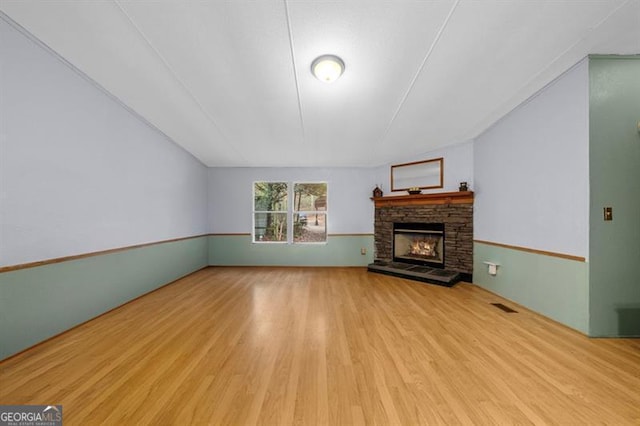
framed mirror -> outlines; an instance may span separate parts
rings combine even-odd
[[[416,187],[422,189],[434,189],[443,187],[443,157],[433,159],[409,163],[399,164],[391,166],[391,191],[406,191],[410,188]]]

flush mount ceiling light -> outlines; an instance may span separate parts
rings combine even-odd
[[[332,83],[340,77],[344,71],[345,65],[340,57],[333,55],[322,55],[314,60],[311,65],[311,71],[314,76],[325,83]]]

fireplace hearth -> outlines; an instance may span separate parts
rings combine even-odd
[[[388,262],[377,260],[368,265],[368,271],[373,272],[380,273],[413,280],[450,287],[457,283],[462,279],[462,275],[458,272],[412,264],[403,262]]]

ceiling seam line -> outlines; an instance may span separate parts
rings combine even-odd
[[[302,134],[303,143],[305,142],[306,136],[304,120],[302,108],[302,104],[296,64],[295,59],[295,53],[292,30],[290,21],[290,17],[287,0],[283,0],[285,11],[288,34],[290,51],[292,63],[294,78],[296,89],[297,101]]]
[[[592,32],[603,24],[608,20],[619,10],[631,2],[633,0],[627,0],[623,2],[608,14],[594,26],[589,29],[589,32],[565,49],[545,66],[518,89],[516,93],[520,93],[524,89],[559,60],[575,47],[586,39]],[[494,115],[497,111],[500,116],[497,120],[487,126],[478,132],[470,132],[477,134],[472,138],[474,139],[481,135],[492,127],[517,108],[518,108],[530,102],[535,98],[540,95],[540,92],[574,67],[577,64],[573,64],[571,67],[552,79],[534,93],[518,103],[515,107],[511,108],[504,113],[499,113],[508,102],[505,103],[499,108],[494,109],[489,116]],[[579,62],[583,61],[581,58]]]
[[[165,67],[202,112],[224,139],[226,144],[231,147],[236,154],[238,154],[243,161],[247,161],[245,157],[238,151],[234,145],[229,143],[229,139],[222,130],[214,119],[194,94],[178,75],[161,53],[157,50],[144,33],[131,17],[124,9],[119,2],[119,0],[112,0],[121,12],[150,49],[161,61]]]
[[[424,57],[422,62],[411,81],[407,89],[394,113],[387,126],[377,146],[381,145],[386,138],[392,126],[404,105],[410,93],[413,89],[418,78],[439,41],[441,37],[460,1],[461,0],[456,0],[445,19],[430,47]]]

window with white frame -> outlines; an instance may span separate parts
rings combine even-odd
[[[326,242],[327,236],[327,183],[294,183],[293,190],[293,243],[311,243]]]
[[[285,182],[254,182],[253,191],[253,241],[257,243],[265,242],[296,243],[325,243],[327,238],[327,182],[296,182],[292,184]]]
[[[285,182],[254,182],[253,196],[254,202],[253,207],[254,213],[253,242],[288,242],[287,229],[288,205],[288,184]]]

